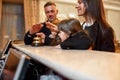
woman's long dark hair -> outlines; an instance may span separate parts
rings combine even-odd
[[[91,18],[99,23],[102,34],[103,39],[105,36],[104,35],[109,28],[112,32],[113,33],[115,32],[113,30],[106,20],[106,18],[103,4],[102,0],[82,0],[86,7],[86,12],[85,16],[89,17],[90,18]],[[114,35],[115,34],[111,35],[114,39]]]

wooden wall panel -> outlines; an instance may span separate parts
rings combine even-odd
[[[1,27],[1,22],[2,10],[2,0],[0,0],[0,29]]]
[[[32,25],[37,24],[39,21],[39,1],[41,0],[24,0],[24,11],[25,19],[25,23],[26,31],[28,31]]]
[[[2,0],[0,0],[0,30],[1,28],[1,22],[2,10]],[[0,37],[0,42],[1,40],[1,36]],[[0,34],[1,35],[1,31]],[[0,44],[1,46],[1,42]]]

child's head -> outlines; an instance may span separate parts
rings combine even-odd
[[[70,19],[65,19],[61,21],[58,25],[58,30],[59,28],[60,33],[58,34],[62,40],[63,41],[68,38],[68,37],[73,35],[82,30],[82,27],[79,21],[80,20],[78,20],[74,18],[68,18]]]
[[[79,20],[78,20],[74,18],[68,18],[70,19],[65,19],[59,23],[58,28],[59,30],[65,32],[66,34],[71,35],[76,33],[80,31],[81,30],[82,30],[81,24],[80,24]]]

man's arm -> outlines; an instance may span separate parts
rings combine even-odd
[[[24,38],[24,42],[26,45],[30,45],[33,41],[33,39],[35,36],[35,34],[33,34],[31,35],[29,31],[25,34]]]

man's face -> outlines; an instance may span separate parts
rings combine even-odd
[[[45,9],[45,13],[48,20],[51,21],[55,20],[57,18],[58,10],[57,11],[56,6],[52,5],[48,6],[44,8]]]

